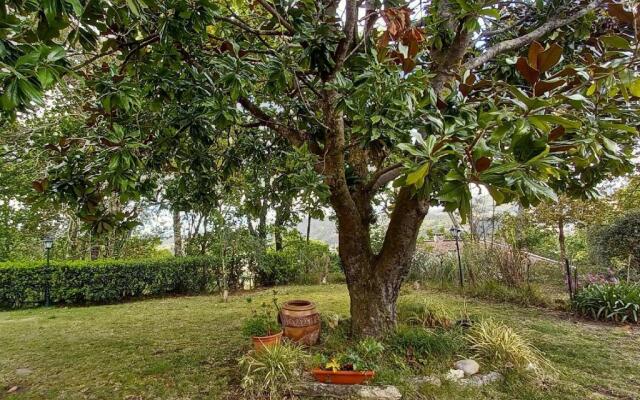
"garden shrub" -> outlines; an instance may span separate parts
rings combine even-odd
[[[333,279],[343,280],[338,274],[342,273],[337,255],[330,251],[329,247],[324,243],[312,240],[308,242],[296,231],[291,231],[285,238],[283,248],[279,251],[269,249],[266,254],[262,263],[256,270],[257,282],[263,286],[279,285],[292,283],[303,284],[318,284],[324,281],[329,282]]]
[[[110,303],[132,298],[175,293],[195,293],[217,289],[221,278],[220,266],[215,259],[208,257],[196,257],[174,258],[133,260],[66,261],[52,261],[50,273],[50,291],[52,304],[63,304]],[[44,292],[47,281],[43,262],[15,263],[0,263],[0,308],[18,308],[30,305],[41,305],[44,301]]]
[[[257,283],[261,286],[270,286],[286,284],[292,282],[298,275],[301,272],[296,264],[287,255],[281,251],[276,251],[269,249],[266,253],[256,271],[256,277]]]
[[[638,323],[640,311],[640,284],[620,283],[616,284],[610,283],[603,283],[601,284],[593,284],[579,290],[575,295],[573,301],[573,306],[579,313],[597,320],[606,320],[618,322],[629,322]]]

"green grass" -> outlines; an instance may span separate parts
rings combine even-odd
[[[240,332],[243,317],[251,313],[243,296],[232,296],[228,303],[222,303],[217,295],[158,299],[104,306],[23,310],[0,313],[0,398],[15,399],[233,399],[242,398],[238,391],[240,379],[237,360],[250,346]],[[540,349],[558,371],[557,376],[543,382],[510,375],[506,382],[479,389],[463,389],[447,384],[440,388],[422,388],[420,398],[531,399],[636,398],[640,382],[640,329],[573,320],[563,313],[470,299],[466,303],[467,312],[477,317],[493,317],[528,335],[533,344]],[[348,313],[348,297],[345,285],[279,287],[279,300],[303,297],[315,301],[322,312]],[[455,294],[429,291],[416,291],[404,289],[401,301],[421,301],[425,298],[436,300],[456,316],[464,309],[462,298]],[[451,366],[435,358],[429,361],[428,370],[445,371]],[[271,291],[253,294],[257,301],[270,300]],[[17,368],[29,368],[33,373],[22,377],[16,374]],[[419,397],[413,389],[405,388],[408,399]],[[7,395],[5,391],[14,386],[20,387],[17,393]]]

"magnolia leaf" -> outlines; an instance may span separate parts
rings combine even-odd
[[[534,90],[534,96],[538,96],[552,90],[562,86],[567,82],[561,79],[551,81],[547,81],[541,80],[535,83]]]
[[[409,185],[414,185],[419,188],[424,182],[424,177],[428,174],[430,165],[429,163],[425,163],[416,170],[408,174],[407,173],[406,184]]]
[[[549,70],[559,62],[562,56],[563,48],[555,43],[553,43],[548,49],[538,54],[537,59],[537,68],[541,74]]]
[[[618,35],[607,35],[599,37],[599,40],[606,46],[610,48],[626,50],[631,49],[631,45],[629,41],[623,37]]]
[[[578,121],[572,121],[566,118],[554,115],[545,114],[547,115],[532,115],[528,117],[529,121],[533,123],[533,121],[539,122],[543,122],[551,124],[560,125],[565,128],[572,129],[578,129],[582,124]]]
[[[477,172],[482,172],[486,170],[490,167],[491,163],[491,159],[487,157],[480,157],[475,163],[475,167]]]
[[[591,86],[587,89],[586,94],[588,96],[592,96],[595,92],[597,88],[597,84],[595,82],[591,84]]]
[[[531,84],[533,84],[539,80],[540,72],[534,68],[530,66],[526,59],[524,57],[520,57],[516,64],[516,68],[525,79]]]
[[[533,41],[529,48],[527,62],[533,69],[540,70],[538,63],[539,61],[539,55],[544,51],[544,47],[537,41]]]
[[[639,78],[635,80],[628,85],[629,92],[635,97],[640,97],[640,78]]]

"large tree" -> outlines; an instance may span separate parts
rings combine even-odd
[[[88,101],[103,130],[110,131],[122,119],[141,132],[138,160],[146,160],[145,152],[158,152],[170,139],[184,142],[251,133],[256,127],[287,141],[289,145],[314,157],[314,170],[323,177],[338,224],[340,254],[351,297],[352,328],[355,334],[380,335],[396,323],[395,305],[422,222],[432,205],[442,205],[466,218],[470,208],[469,184],[485,185],[498,203],[517,200],[525,206],[553,197],[563,181],[579,182],[582,191],[591,193],[600,179],[630,170],[631,148],[637,137],[637,113],[640,82],[637,70],[638,9],[610,1],[531,1],[271,0],[240,1],[175,0],[149,1],[18,0],[5,2],[0,10],[2,105],[9,114],[42,103],[42,94],[63,76],[82,81],[96,92],[95,101]],[[369,231],[375,220],[374,200],[392,181],[397,189],[382,249],[373,252]],[[147,171],[161,168],[158,162],[141,167],[132,163],[131,168]],[[124,193],[139,186],[127,184]]]

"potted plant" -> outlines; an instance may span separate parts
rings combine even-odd
[[[337,355],[329,359],[321,355],[318,361],[319,367],[312,370],[312,374],[316,380],[323,383],[352,385],[355,384],[361,384],[371,379],[375,376],[375,367],[376,361],[384,349],[381,343],[369,338],[361,341],[355,349]]]
[[[281,326],[277,320],[271,306],[264,302],[258,310],[252,309],[252,315],[244,321],[242,331],[244,335],[252,340],[255,349],[259,351],[267,347],[271,347],[279,345],[282,337],[283,331]],[[248,298],[246,302],[251,303],[251,298]]]

